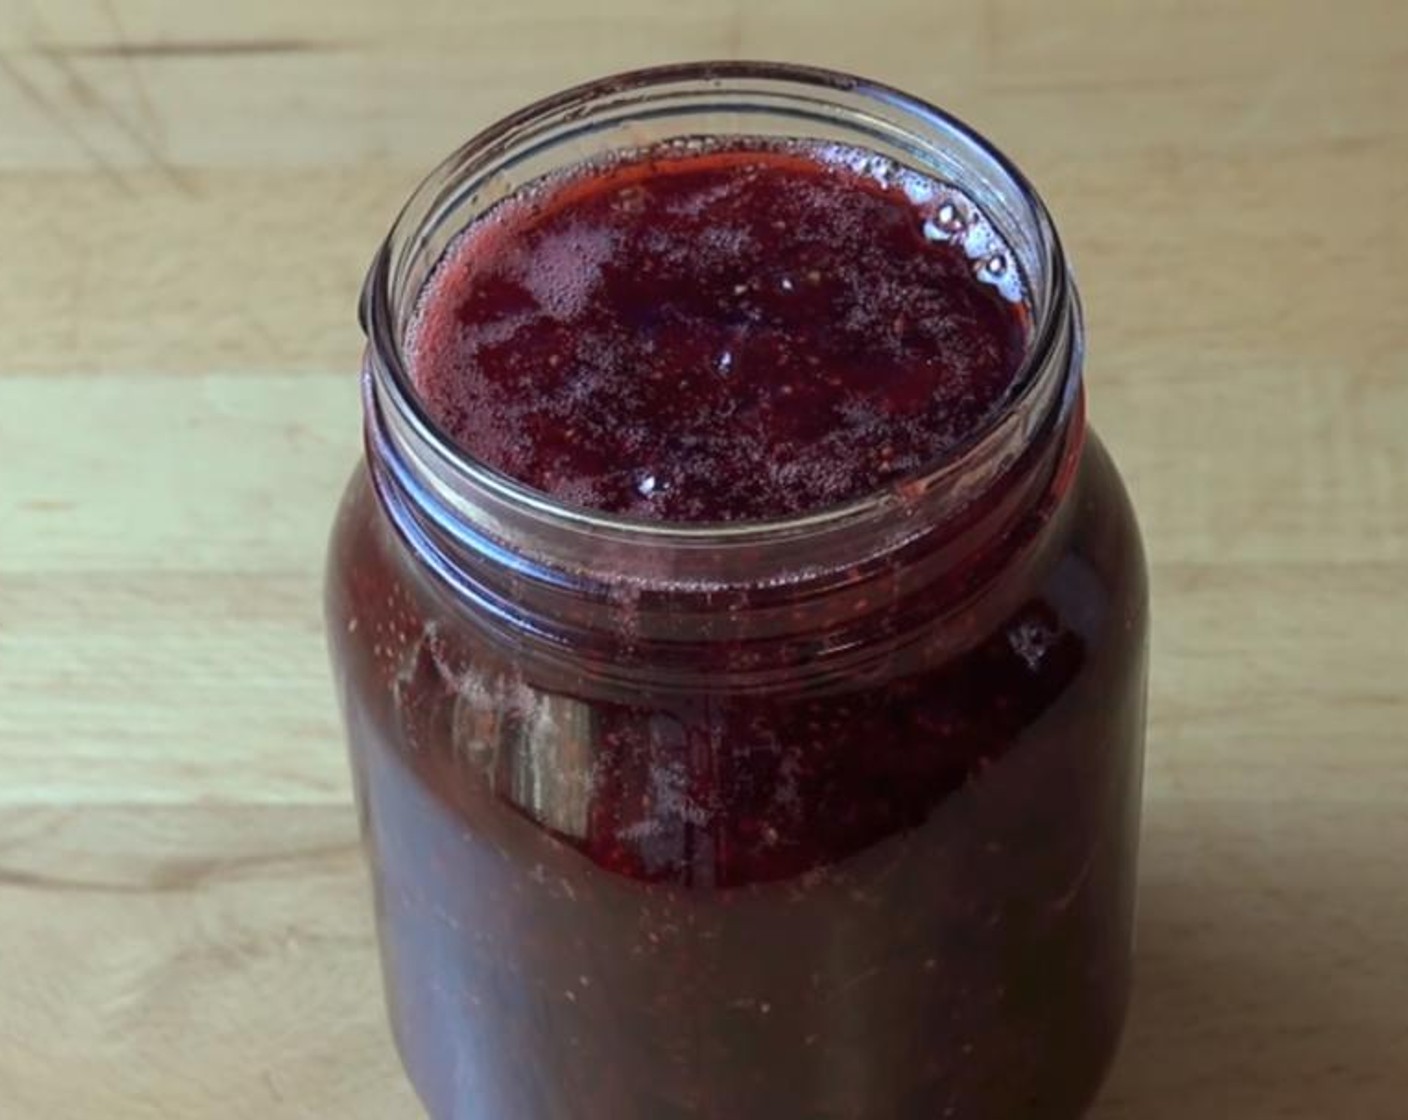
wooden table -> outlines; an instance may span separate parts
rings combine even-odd
[[[0,1115],[7,1120],[410,1120],[417,1115],[383,1027],[371,919],[318,619],[321,549],[336,493],[358,450],[356,291],[369,256],[416,179],[462,136],[534,96],[602,71],[690,56],[780,56],[868,72],[941,101],[997,138],[1045,190],[1078,265],[1089,315],[1092,412],[1134,490],[1153,564],[1156,628],[1137,1000],[1125,1047],[1095,1120],[1402,1120],[1408,1113],[1408,17],[1398,0],[1118,3],[1093,0],[872,0],[868,3],[513,0],[180,0],[7,0],[0,17]]]

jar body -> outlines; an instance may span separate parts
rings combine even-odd
[[[1088,434],[1061,493],[1034,532],[1033,546],[957,613],[939,612],[866,669],[795,687],[783,676],[744,687],[717,673],[657,688],[643,663],[637,683],[600,680],[589,664],[536,658],[521,635],[484,616],[435,577],[393,526],[364,469],[354,475],[334,530],[327,587],[328,626],[373,877],[389,1005],[401,1056],[433,1120],[791,1120],[1076,1117],[1095,1091],[1117,1041],[1129,986],[1145,692],[1146,578],[1136,525],[1114,465]]]

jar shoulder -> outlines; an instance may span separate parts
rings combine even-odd
[[[988,614],[969,645],[1022,644],[1036,613],[1046,621],[1042,625],[1077,635],[1083,643],[1133,649],[1147,640],[1148,580],[1141,534],[1129,495],[1111,455],[1095,433],[1088,431],[1074,477],[1047,530],[1051,538],[1030,570],[1016,578],[1022,584],[1015,595],[1004,596],[1016,607]],[[393,647],[420,644],[427,638],[459,648],[462,656],[476,650],[487,659],[503,640],[434,580],[408,552],[381,507],[365,466],[359,463],[347,481],[330,534],[325,585],[326,623],[335,658],[343,647],[358,648],[364,660],[380,661],[383,674],[395,672],[405,653]],[[935,618],[936,630],[953,626],[954,618]]]

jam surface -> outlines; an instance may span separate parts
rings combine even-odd
[[[847,148],[756,145],[716,149],[663,149],[538,185],[498,206],[454,244],[423,295],[408,354],[413,378],[432,415],[459,445],[505,474],[572,504],[655,520],[709,522],[784,517],[856,498],[939,460],[992,417],[1008,397],[1025,352],[1026,320],[1011,262],[970,202],[946,186]]]

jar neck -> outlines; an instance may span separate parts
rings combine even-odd
[[[373,263],[363,294],[362,316],[368,339],[364,384],[368,460],[379,499],[411,553],[464,608],[550,650],[591,651],[619,661],[624,650],[663,666],[687,648],[727,644],[730,668],[768,670],[796,657],[825,661],[899,633],[905,604],[922,597],[927,611],[955,609],[1016,562],[997,554],[1062,493],[1082,440],[1082,335],[1077,298],[1047,211],[1018,171],[978,135],[937,110],[893,90],[841,75],[793,67],[732,63],[670,67],[610,79],[556,96],[491,127],[456,153],[415,194]],[[405,365],[404,344],[420,292],[451,241],[488,208],[545,174],[625,148],[637,149],[684,136],[785,137],[861,147],[952,186],[969,198],[1017,261],[1031,308],[1032,335],[1015,391],[1000,413],[942,461],[856,501],[787,520],[703,525],[635,521],[561,504],[472,459],[437,426],[420,403]]]

